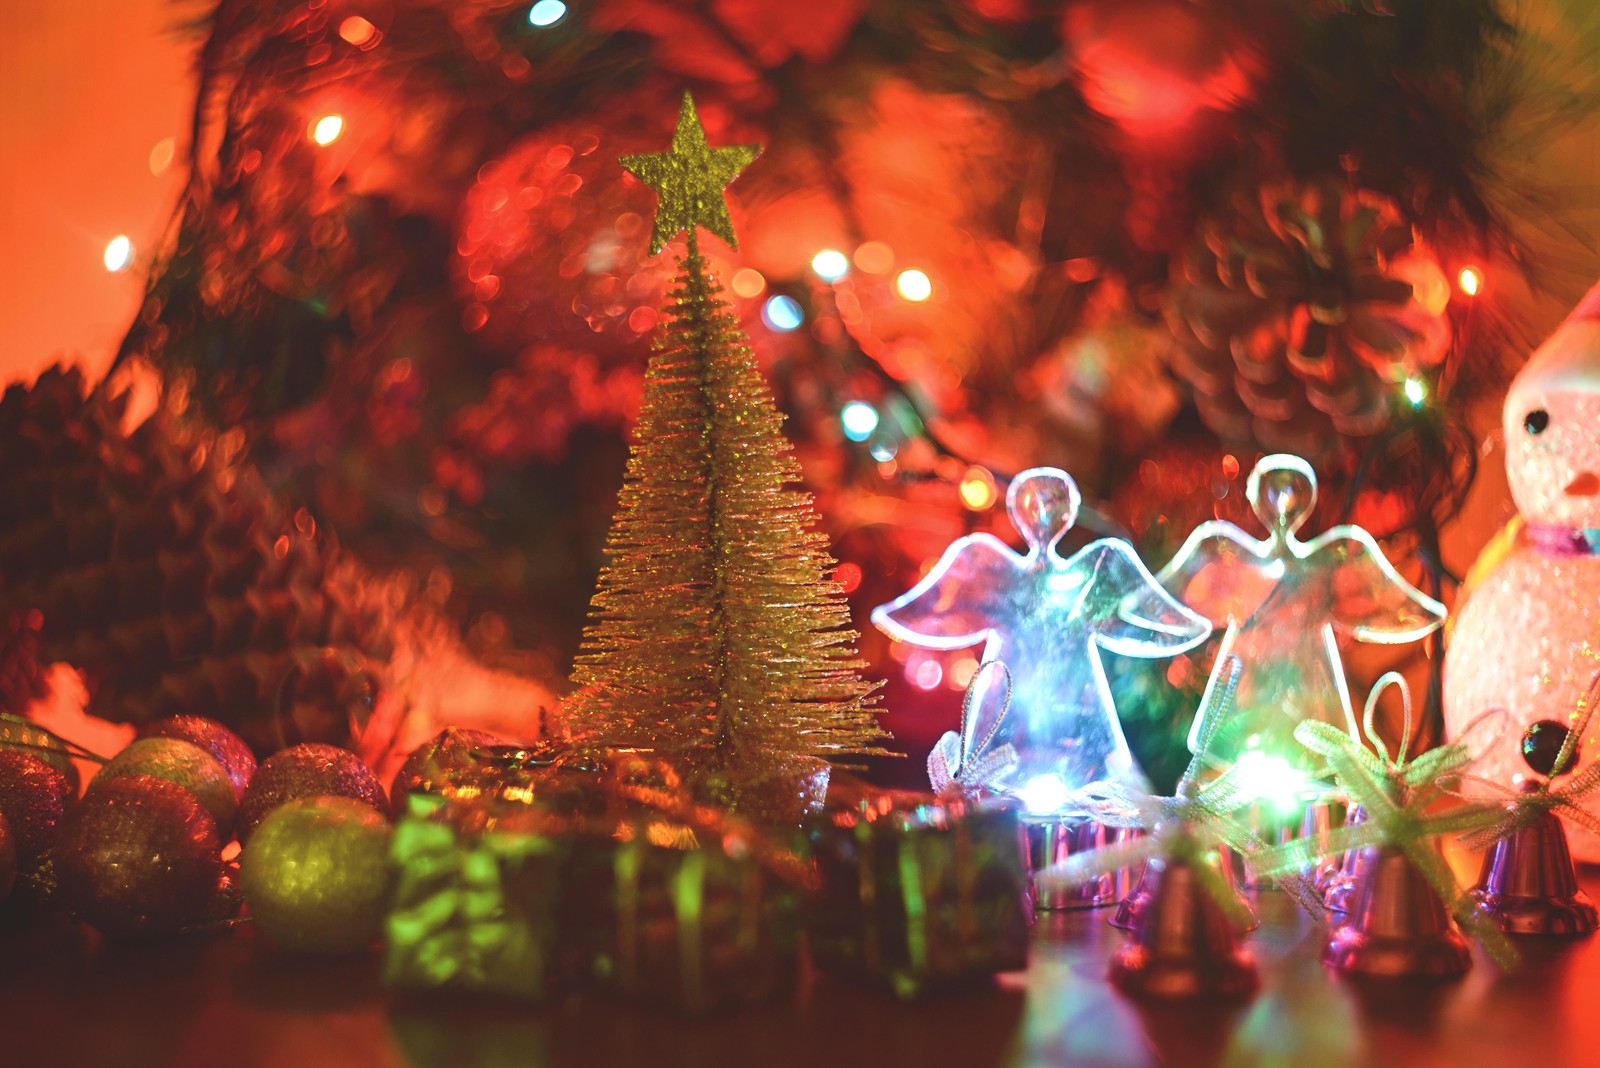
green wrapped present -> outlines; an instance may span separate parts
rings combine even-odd
[[[392,986],[417,989],[457,989],[539,1001],[574,982],[577,971],[559,936],[560,881],[571,846],[541,810],[504,803],[456,805],[435,797],[415,796],[391,836],[391,861],[397,873],[394,903],[387,919],[385,979]]]
[[[1026,897],[1027,877],[1021,829],[1015,809],[1003,801],[978,801],[848,787],[834,791],[824,812],[807,824],[819,883],[805,919],[813,957],[819,967],[854,972],[887,984],[903,999],[980,977],[1025,968],[1032,911]]]
[[[693,803],[670,766],[637,758],[616,764],[610,790],[624,804],[609,827],[583,837],[574,845],[573,884],[578,896],[574,927],[590,940],[594,976],[613,992],[695,1013],[771,999],[791,988],[797,969],[801,890],[811,877],[799,834],[775,837],[720,811]]]
[[[576,767],[509,751],[484,753],[498,767],[452,795],[412,797],[409,815],[395,828],[392,855],[399,881],[388,924],[387,978],[393,986],[494,992],[536,1002],[588,983],[626,997],[656,1001],[693,1013],[770,998],[790,988],[795,973],[801,890],[809,875],[801,840],[780,844],[741,821],[693,803],[673,769],[661,762],[620,750]]]

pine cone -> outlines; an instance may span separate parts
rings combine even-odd
[[[47,689],[38,657],[38,633],[42,623],[42,614],[36,610],[17,607],[7,598],[4,587],[0,582],[0,712],[19,714],[36,699],[44,695]]]
[[[1450,330],[1443,313],[1448,293],[1441,269],[1416,243],[1415,235],[1391,200],[1369,191],[1348,191],[1326,180],[1305,187],[1271,183],[1252,196],[1235,198],[1232,212],[1200,223],[1196,240],[1175,262],[1166,318],[1178,340],[1174,368],[1194,386],[1197,407],[1212,429],[1230,443],[1326,457],[1386,427],[1404,379],[1443,360]]]
[[[38,621],[38,661],[66,661],[84,672],[96,716],[139,724],[182,713],[210,716],[232,727],[261,753],[302,741],[343,742],[372,702],[375,666],[388,655],[381,621],[369,607],[357,607],[355,580],[304,510],[289,515],[249,468],[230,459],[217,440],[183,441],[163,413],[128,433],[121,427],[126,400],[97,389],[86,397],[80,372],[53,367],[30,389],[13,385],[0,400],[0,499],[8,503],[0,515],[0,609]]]

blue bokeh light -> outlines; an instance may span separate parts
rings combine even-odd
[[[761,314],[763,321],[771,330],[783,332],[791,331],[802,325],[804,318],[803,312],[798,302],[791,297],[782,294],[770,297],[763,306]]]
[[[880,417],[875,407],[866,401],[853,400],[844,405],[841,411],[840,420],[844,434],[850,441],[859,442],[866,441],[875,431],[879,424]]]
[[[535,27],[547,27],[559,22],[567,13],[567,4],[559,0],[539,0],[528,10],[528,22]]]

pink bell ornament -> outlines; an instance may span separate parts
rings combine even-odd
[[[1109,979],[1126,994],[1142,997],[1241,997],[1254,992],[1260,983],[1253,955],[1239,944],[1239,918],[1225,911],[1212,890],[1202,885],[1201,874],[1190,860],[1152,858],[1145,870],[1151,893],[1130,942],[1114,957],[1109,969]]]
[[[1600,831],[1600,820],[1579,802],[1600,784],[1600,765],[1593,765],[1561,789],[1552,785],[1581,759],[1579,744],[1600,701],[1600,672],[1596,672],[1571,728],[1549,719],[1529,725],[1522,738],[1522,758],[1536,776],[1526,780],[1505,806],[1505,816],[1496,824],[1463,837],[1467,845],[1488,844],[1478,883],[1472,891],[1478,902],[1478,914],[1508,933],[1532,935],[1582,935],[1594,932],[1600,922],[1595,905],[1578,885],[1562,816],[1590,831]]]

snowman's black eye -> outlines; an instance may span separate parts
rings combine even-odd
[[[1541,433],[1548,427],[1550,420],[1549,413],[1543,409],[1536,409],[1531,411],[1525,416],[1524,426],[1529,435],[1537,435]]]

